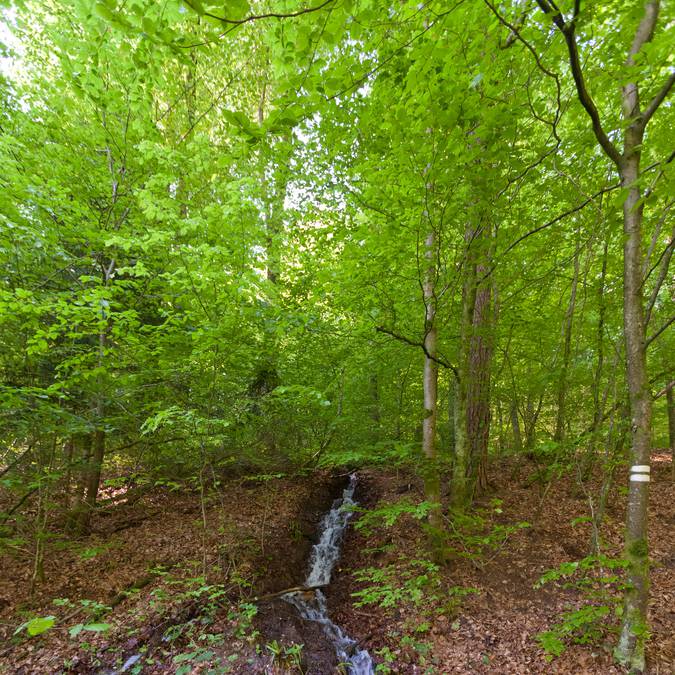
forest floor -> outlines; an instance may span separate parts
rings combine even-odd
[[[330,675],[336,662],[316,626],[307,626],[283,600],[254,603],[252,598],[301,584],[319,522],[346,479],[322,473],[309,476],[226,481],[203,502],[198,493],[157,487],[132,500],[123,495],[95,515],[91,536],[75,541],[57,537],[49,539],[44,581],[30,599],[31,556],[20,547],[0,557],[0,673],[27,675],[47,673],[295,673]],[[359,472],[358,501],[381,515],[356,515],[345,542],[342,557],[327,594],[332,619],[369,651],[383,673],[621,673],[610,658],[615,622],[612,597],[589,596],[601,587],[596,583],[568,586],[579,574],[534,588],[545,571],[588,556],[590,533],[588,497],[569,476],[547,482],[533,481],[537,466],[524,460],[503,459],[492,465],[490,490],[467,518],[454,518],[446,545],[452,550],[447,562],[438,567],[428,562],[427,545],[414,505],[422,501],[421,483],[404,471],[372,469]],[[675,484],[671,481],[669,456],[655,454],[650,507],[651,575],[649,673],[669,675],[675,672]],[[591,603],[597,622],[567,624],[585,644],[570,644],[561,655],[549,661],[536,636],[560,623],[562,613]],[[624,497],[614,491],[603,531],[605,554],[621,553]],[[57,619],[53,628],[31,640],[13,633],[27,618],[50,615]],[[598,484],[592,480],[587,484],[589,494],[597,494]],[[97,603],[114,607],[101,614]],[[301,655],[292,644],[304,644]]]

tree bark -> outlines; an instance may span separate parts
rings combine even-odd
[[[470,447],[469,453],[470,458],[469,481],[470,499],[476,491],[482,492],[487,489],[487,470],[489,435],[491,418],[490,397],[491,380],[490,375],[490,368],[492,356],[492,321],[491,312],[492,294],[489,282],[484,281],[476,288],[472,320],[472,332],[469,348],[467,395],[467,437]],[[489,266],[482,262],[476,269],[476,278],[481,279]],[[481,236],[483,248],[489,246],[485,231]],[[486,251],[482,251],[482,257],[486,257]]]
[[[674,399],[673,388],[669,387],[666,392],[669,434],[669,445],[671,453],[671,479],[675,482],[675,403]]]
[[[456,402],[455,449],[451,490],[453,507],[461,508],[471,502],[477,489],[482,490],[487,489],[487,457],[490,421],[490,368],[492,356],[492,290],[490,281],[486,274],[490,267],[490,254],[492,245],[489,228],[483,224],[469,224],[465,231],[466,250],[465,277],[462,296],[462,312],[460,332],[459,377],[458,393]]]
[[[74,440],[73,436],[69,436],[65,441],[63,447],[65,470],[63,482],[63,505],[66,511],[70,509],[71,495],[72,467],[74,448]]]
[[[435,284],[436,272],[435,262],[437,250],[436,235],[431,230],[427,235],[425,243],[425,260],[427,264],[423,286],[423,295],[425,306],[425,335],[424,340],[425,354],[423,380],[424,414],[422,425],[422,447],[427,465],[425,469],[425,498],[432,506],[429,516],[429,523],[435,530],[440,530],[442,523],[440,492],[440,481],[437,463],[436,435],[437,415],[438,364],[435,359],[437,355],[437,328],[435,324],[436,310]]]
[[[74,497],[73,507],[68,516],[66,530],[79,535],[83,530],[86,508],[85,497],[88,479],[88,472],[92,456],[92,434],[83,434],[75,437],[74,440],[75,447],[79,449],[79,476]]]
[[[622,96],[623,118],[627,126],[624,133],[623,155],[619,167],[622,187],[627,191],[623,206],[624,242],[624,333],[632,435],[631,452],[632,465],[626,519],[625,552],[629,564],[628,573],[629,587],[625,594],[622,632],[615,653],[618,660],[632,669],[643,672],[645,668],[644,652],[647,633],[647,612],[649,588],[648,543],[648,512],[652,401],[647,370],[642,268],[643,264],[642,238],[643,205],[639,183],[641,153],[646,123],[640,113],[639,89],[637,83],[630,82],[623,87]],[[646,2],[644,16],[638,28],[626,62],[628,67],[634,65],[634,58],[645,43],[651,40],[659,12],[659,0]]]
[[[565,414],[565,403],[566,399],[568,374],[571,351],[571,341],[577,289],[579,273],[579,243],[577,242],[574,258],[574,269],[569,301],[563,325],[563,356],[558,387],[557,406],[556,425],[553,440],[560,443],[564,440]]]
[[[510,412],[511,423],[513,432],[513,448],[517,453],[521,453],[523,445],[519,419],[517,400],[514,398],[511,403]]]
[[[524,417],[524,421],[526,440],[526,448],[529,452],[533,452],[536,441],[536,425],[540,413],[543,400],[543,394],[540,394],[536,409],[535,407],[532,393],[528,393]]]
[[[467,415],[468,401],[469,359],[472,325],[476,291],[475,284],[475,266],[467,259],[465,276],[462,292],[462,310],[460,322],[460,339],[458,363],[458,371],[457,394],[455,404],[455,450],[451,483],[451,501],[454,508],[461,509],[467,504],[469,492],[470,448],[468,433]],[[467,258],[469,255],[468,247],[473,237],[472,229],[468,228],[465,237],[467,244]]]

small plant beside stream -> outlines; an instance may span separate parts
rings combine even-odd
[[[626,567],[626,561],[601,555],[587,557],[577,561],[565,562],[545,573],[534,587],[539,588],[550,583],[560,583],[563,588],[573,588],[581,591],[588,602],[577,609],[571,609],[562,613],[559,620],[549,630],[539,633],[536,637],[537,641],[546,654],[546,659],[550,661],[564,652],[569,644],[585,644],[598,645],[610,634],[616,632],[616,622],[612,620],[618,618],[622,612],[620,593],[625,587],[622,572]]]

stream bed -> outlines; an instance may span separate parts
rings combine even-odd
[[[321,522],[319,540],[312,549],[308,574],[304,583],[308,588],[329,586],[333,569],[339,559],[344,533],[353,514],[352,508],[356,503],[353,498],[357,479],[352,474],[348,485],[343,491],[342,496],[335,500]],[[283,599],[295,607],[302,618],[319,625],[328,641],[334,648],[339,664],[346,666],[349,675],[372,675],[374,671],[372,659],[367,651],[360,649],[356,641],[345,634],[328,616],[326,599],[320,587],[308,593],[299,592],[284,594]]]

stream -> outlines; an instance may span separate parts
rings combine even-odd
[[[357,479],[352,473],[348,485],[343,491],[341,496],[334,500],[330,509],[321,520],[319,541],[312,547],[308,572],[304,582],[305,587],[315,589],[310,592],[301,591],[283,594],[279,599],[293,606],[301,618],[317,625],[317,637],[324,636],[327,641],[325,645],[328,652],[333,651],[337,658],[338,663],[345,667],[348,675],[374,675],[374,666],[368,651],[359,648],[358,643],[346,634],[329,618],[326,599],[319,587],[329,586],[333,570],[340,557],[342,540],[346,529],[353,514],[351,507],[355,506],[354,495]],[[118,675],[129,672],[143,658],[139,652],[128,657],[120,669],[99,671],[101,675]],[[289,612],[293,615],[293,610],[289,607]]]
[[[348,486],[343,491],[342,496],[334,501],[329,512],[325,515],[321,523],[321,535],[319,541],[313,547],[310,562],[309,571],[305,581],[306,587],[327,586],[330,582],[332,572],[340,556],[340,548],[343,536],[353,512],[349,507],[356,505],[353,497],[356,485],[356,476],[352,475]],[[295,607],[303,619],[319,624],[327,638],[334,647],[339,662],[348,666],[348,675],[373,675],[374,669],[370,654],[365,650],[359,649],[357,642],[345,634],[328,616],[326,598],[320,589],[316,589],[311,595],[299,592],[286,594],[282,598]]]

